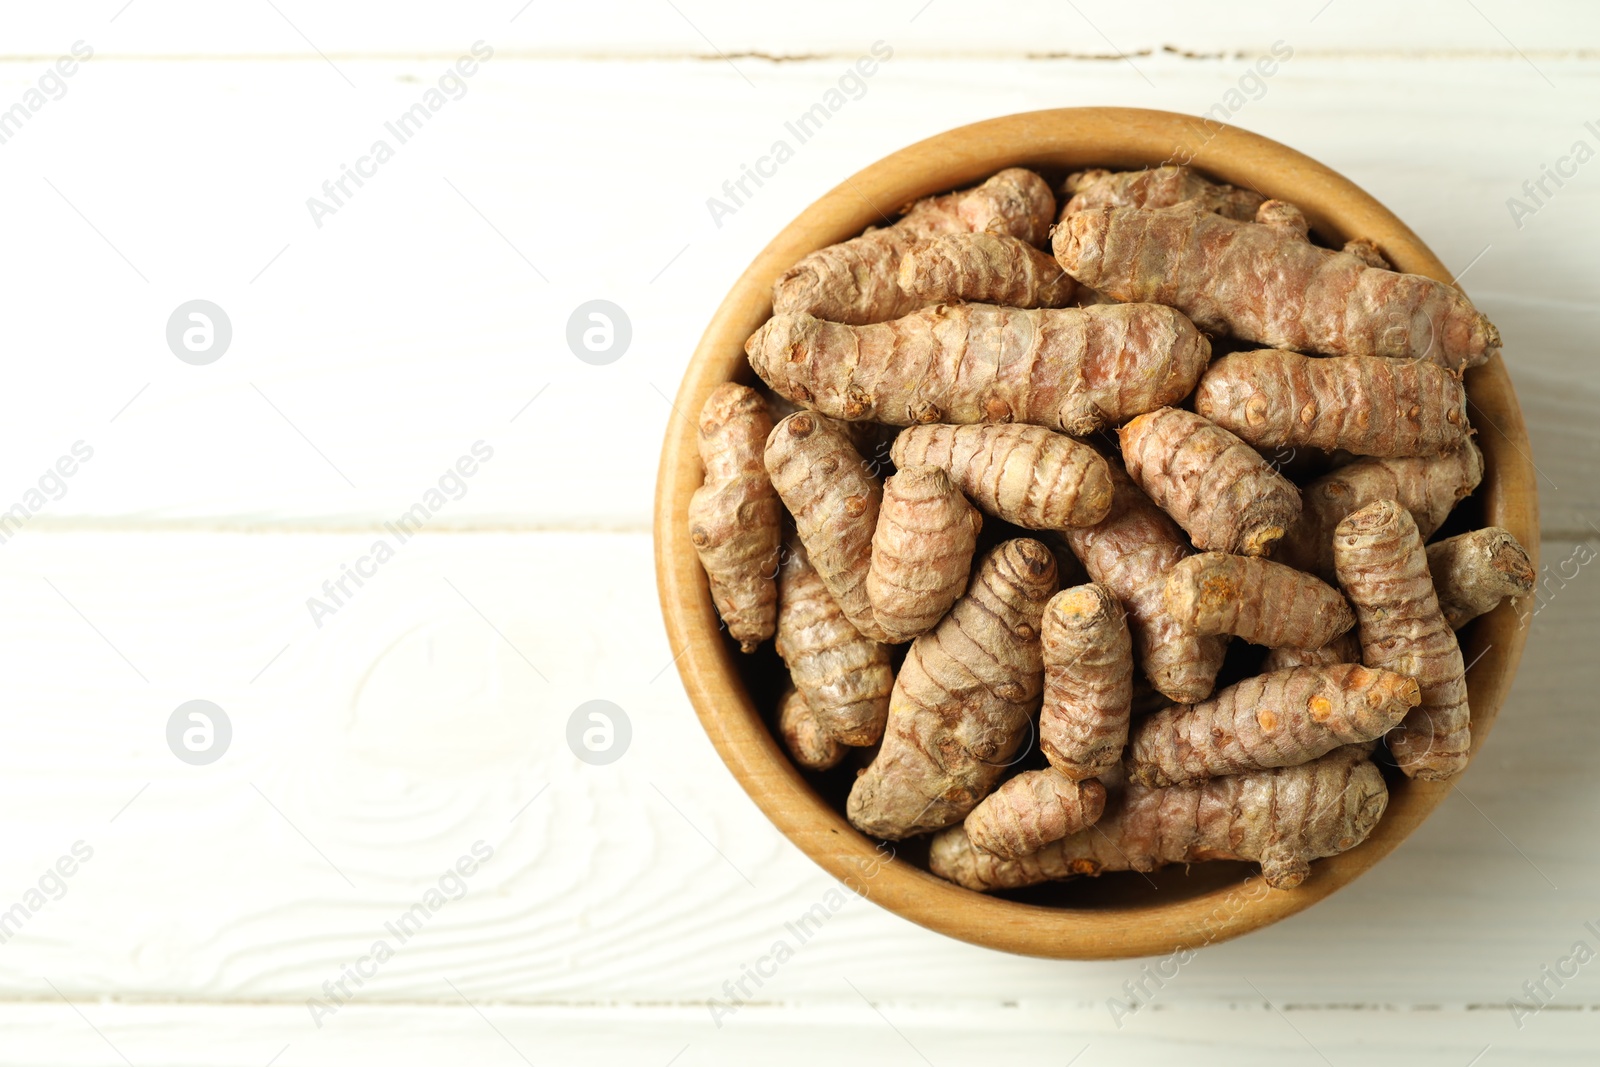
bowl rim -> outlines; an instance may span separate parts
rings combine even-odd
[[[742,343],[771,313],[770,287],[778,275],[812,250],[846,239],[920,197],[971,184],[1009,165],[1069,169],[1189,164],[1216,178],[1296,203],[1320,235],[1341,242],[1355,236],[1371,238],[1399,269],[1455,284],[1456,279],[1414,232],[1366,192],[1327,166],[1264,136],[1195,116],[1146,109],[1086,107],[1029,111],[965,125],[909,145],[862,169],[810,205],[760,252],[722,301],[689,362],[668,422],[658,475],[654,520],[657,583],[666,630],[686,692],[708,737],[742,788],[783,834],[845,887],[914,922],[960,940],[1012,953],[1052,958],[1112,959],[1159,955],[1227,940],[1294,915],[1354,880],[1398,846],[1442,801],[1457,782],[1391,781],[1388,809],[1373,834],[1356,849],[1317,862],[1300,888],[1264,891],[1257,874],[1173,901],[1078,908],[1022,903],[966,890],[899,859],[853,827],[818,795],[774,739],[740,680],[731,643],[725,641],[686,527],[689,496],[703,479],[695,423],[688,417],[722,381],[754,382]],[[1537,487],[1523,415],[1499,354],[1466,374],[1469,403],[1486,470],[1477,491],[1486,524],[1506,527],[1527,547],[1537,570],[1539,549]],[[1467,661],[1473,756],[1480,750],[1506,698],[1528,636],[1513,603],[1507,602],[1462,630],[1461,646]]]

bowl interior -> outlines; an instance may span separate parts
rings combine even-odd
[[[973,893],[926,873],[926,839],[885,845],[860,835],[841,814],[856,765],[849,760],[826,774],[804,775],[791,764],[773,733],[776,700],[787,673],[769,644],[747,657],[723,634],[687,532],[687,499],[703,479],[694,426],[685,418],[670,421],[658,479],[655,528],[658,585],[668,632],[686,689],[704,728],[741,785],[784,834],[847,887],[924,926],[979,944],[1017,953],[1066,958],[1117,958],[1160,954],[1237,936],[1300,911],[1351,881],[1398,845],[1441,801],[1452,785],[1408,780],[1389,769],[1390,806],[1373,835],[1355,850],[1315,863],[1310,877],[1296,890],[1268,890],[1249,864],[1211,863],[1056,883],[998,896]],[[1399,270],[1452,282],[1450,272],[1401,221],[1347,179],[1305,156],[1266,138],[1190,116],[1134,109],[1080,108],[1026,113],[961,127],[900,150],[860,172],[814,203],[772,241],[733,287],[702,338],[679,390],[677,410],[697,413],[711,390],[728,379],[754,383],[742,343],[770,314],[772,281],[803,255],[892,219],[897,208],[923,196],[970,184],[1008,166],[1031,166],[1052,180],[1093,165],[1124,169],[1185,162],[1212,177],[1300,205],[1321,242],[1336,247],[1354,236],[1373,239]],[[1538,558],[1537,498],[1525,427],[1509,378],[1498,356],[1466,375],[1470,411],[1485,458],[1485,479],[1442,534],[1489,524],[1507,527]],[[1507,694],[1527,633],[1509,602],[1462,630],[1476,754]]]

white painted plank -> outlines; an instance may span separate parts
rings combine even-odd
[[[641,527],[647,520],[660,438],[685,360],[727,287],[774,231],[833,183],[895,146],[983,116],[1062,103],[1125,103],[1202,112],[1238,79],[1242,65],[1156,58],[1153,89],[1122,64],[890,61],[855,102],[719,230],[704,204],[839,75],[836,61],[772,65],[755,93],[718,65],[546,63],[491,59],[426,129],[317,229],[305,201],[361,154],[444,68],[436,61],[361,63],[362,91],[332,91],[321,63],[108,63],[84,66],[65,99],[49,105],[5,146],[11,247],[30,250],[0,263],[9,308],[0,335],[13,385],[0,400],[0,511],[19,499],[80,439],[95,455],[33,521],[369,525],[407,511],[476,440],[488,443],[495,457],[431,523]],[[1518,231],[1503,202],[1584,131],[1582,98],[1527,86],[1524,70],[1484,61],[1423,65],[1292,60],[1236,119],[1344,169],[1424,233],[1501,324],[1532,422],[1549,529],[1575,532],[1600,510],[1591,478],[1598,398],[1588,372],[1600,267],[1585,250],[1600,240],[1600,179],[1585,170]],[[185,365],[166,348],[165,323],[178,304],[200,296],[220,303],[234,323],[231,349],[211,366]],[[566,348],[566,321],[579,303],[599,297],[621,304],[633,322],[633,347],[612,366],[586,366]],[[1600,63],[1558,62],[1560,78],[1593,90]],[[0,94],[20,92],[34,66],[0,64]]]
[[[1518,1063],[1591,1064],[1596,1019],[1592,1011],[1551,1013],[1529,1020],[1521,1032],[1494,1012],[1454,1009],[1428,1011],[1306,1010],[1258,998],[1211,1010],[1170,1009],[1119,1030],[1096,1008],[1028,1004],[984,1011],[917,1008],[864,1000],[848,990],[837,1005],[806,1009],[750,1007],[717,1029],[701,1010],[673,1008],[542,1009],[456,1001],[455,1006],[352,1006],[316,1030],[299,1006],[127,1004],[79,1004],[83,1018],[60,1002],[0,1007],[7,1038],[0,1064],[19,1067],[47,1062],[65,1067],[124,1067],[125,1062],[218,1067],[311,1067],[366,1062],[404,1067],[452,1062],[556,1067],[767,1064],[808,1067],[819,1062],[948,1067],[977,1063],[1013,1062],[1103,1067],[1110,1064],[1269,1067],[1284,1063],[1361,1063],[1415,1067],[1500,1067]]]
[[[1,1063],[244,1063],[395,1062],[646,1062],[985,1061],[1002,1055],[1077,1062],[1278,1062],[1293,1056],[1420,1063],[1577,1062],[1591,1050],[1598,987],[1588,967],[1521,1028],[1506,1002],[1590,934],[1600,863],[1573,839],[1594,811],[1596,571],[1562,564],[1600,520],[1590,343],[1596,329],[1596,176],[1586,167],[1518,229],[1505,201],[1588,132],[1599,69],[1588,7],[1389,5],[1375,39],[1371,4],[1081,6],[1028,15],[909,2],[873,15],[814,6],[803,26],[746,6],[705,3],[566,9],[483,4],[229,11],[159,0],[111,1],[88,10],[8,12],[0,104],[18,100],[73,39],[99,52],[2,150],[9,225],[0,338],[12,386],[0,399],[0,511],[81,439],[96,452],[0,555],[7,745],[0,749],[0,910],[20,900],[77,840],[96,851],[0,950]],[[1118,1028],[1109,1007],[1141,964],[1051,964],[955,944],[855,899],[721,1030],[710,1004],[832,884],[771,828],[722,768],[684,701],[658,621],[646,536],[636,533],[428,534],[411,541],[319,631],[304,604],[481,439],[495,450],[429,527],[643,527],[667,402],[705,320],[749,257],[814,196],[893,147],[986,115],[1074,102],[1207,110],[1249,65],[1164,51],[1257,52],[1281,37],[1297,54],[1234,119],[1344,169],[1425,235],[1504,330],[1542,473],[1549,577],[1523,672],[1494,739],[1455,797],[1399,853],[1338,897],[1278,927],[1204,952]],[[879,36],[897,52],[834,123],[719,230],[703,205]],[[319,231],[303,205],[480,36],[498,50],[456,100]],[[479,839],[495,851],[466,887],[319,1031],[304,1007]],[[161,336],[173,306],[202,295],[233,315],[236,348],[210,368],[179,364]],[[635,347],[610,368],[580,365],[561,338],[572,307],[600,296],[633,316]],[[219,764],[190,768],[165,748],[171,709],[196,697],[227,707],[237,734]],[[565,747],[567,716],[597,697],[628,710],[634,742],[614,766],[588,767]],[[122,61],[171,55],[301,57],[286,62]],[[534,58],[696,56],[712,62],[536,62]],[[1132,62],[991,58],[1119,50]],[[156,531],[216,527],[347,531],[299,535]],[[828,57],[774,64],[744,52]]]
[[[595,57],[683,55],[720,60],[722,56],[855,54],[864,41],[885,37],[909,55],[1018,56],[1059,53],[1099,57],[1142,56],[1165,49],[1204,54],[1268,48],[1276,39],[1304,38],[1317,51],[1424,55],[1501,53],[1511,59],[1597,48],[1600,27],[1592,6],[1570,0],[1518,7],[1503,0],[1482,0],[1473,7],[1442,0],[1388,6],[1375,0],[1309,0],[1286,5],[1238,0],[1201,6],[1166,0],[1134,6],[1100,2],[1058,5],[1002,0],[977,10],[946,0],[902,0],[873,6],[821,0],[803,10],[712,0],[684,0],[675,4],[622,0],[575,6],[512,0],[475,0],[447,5],[408,2],[325,5],[290,2],[225,9],[198,0],[99,0],[92,4],[7,12],[7,54],[52,54],[77,38],[89,39],[107,53],[148,56],[330,56],[446,53],[481,36],[525,55]]]
[[[0,950],[0,998],[43,998],[45,976],[68,997],[303,1003],[358,959],[479,839],[495,853],[359,992],[358,1003],[449,1001],[442,974],[473,999],[535,1005],[674,1004],[702,1012],[833,885],[759,814],[719,762],[681,693],[657,619],[647,537],[637,534],[428,534],[407,543],[318,631],[303,601],[371,544],[369,535],[119,533],[39,534],[8,545],[0,575],[0,676],[7,679],[7,744],[0,748],[0,911],[11,907],[79,839],[95,852]],[[1590,700],[1600,669],[1583,651],[1600,619],[1600,583],[1592,566],[1546,596],[1519,681],[1494,737],[1454,798],[1397,854],[1335,898],[1279,926],[1205,951],[1155,996],[1156,1007],[1242,1005],[1259,991],[1286,1005],[1372,1005],[1400,1011],[1499,1004],[1495,1028],[1515,1034],[1504,1004],[1582,938],[1600,897],[1600,862],[1577,834],[1600,801],[1592,769],[1600,739]],[[1099,1012],[1141,973],[1139,962],[1082,964],[1015,958],[951,941],[853,899],[760,992],[770,1003],[852,1008],[847,979],[871,997],[911,1008],[995,1012],[1009,1004]],[[188,699],[214,700],[231,716],[233,744],[218,763],[189,767],[168,751],[164,731],[171,711]],[[616,702],[632,721],[632,745],[609,767],[580,763],[564,740],[570,713],[593,698]],[[1600,1003],[1592,967],[1555,996],[1559,1008]],[[1123,1021],[1125,1030],[1163,1017],[1154,1009]],[[1548,545],[1552,565],[1573,546]]]

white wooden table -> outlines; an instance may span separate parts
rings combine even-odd
[[[894,1063],[1593,1063],[1600,1038],[1600,962],[1548,979],[1579,942],[1600,950],[1598,568],[1583,566],[1600,538],[1600,389],[1592,370],[1600,320],[1600,161],[1561,163],[1579,141],[1600,150],[1600,19],[1589,5],[1471,2],[1079,5],[825,2],[763,10],[716,1],[404,3],[102,1],[0,17],[0,190],[4,196],[0,506],[0,613],[0,1064]],[[1540,468],[1547,576],[1520,678],[1494,735],[1455,796],[1399,852],[1344,893],[1282,925],[1209,950],[1157,985],[1139,962],[1078,964],[1015,958],[956,943],[853,899],[742,1007],[719,1019],[727,989],[832,883],[767,823],[723,769],[685,701],[656,609],[648,521],[657,451],[687,355],[728,286],[770,235],[820,193],[887,151],[954,125],[1014,111],[1082,103],[1209,111],[1310,153],[1367,187],[1425,237],[1502,329]],[[879,40],[894,52],[825,126],[718,225],[706,205]],[[609,766],[582,763],[565,742],[569,716],[588,700],[614,701],[632,722],[630,747]],[[609,366],[580,362],[565,342],[569,315],[592,298],[624,308],[633,340]],[[216,763],[189,766],[168,750],[168,717],[190,699],[224,708],[233,737]],[[168,349],[168,316],[194,298],[222,307],[233,335],[221,359],[191,366]],[[422,502],[427,525],[403,542],[384,526]],[[493,455],[428,497],[477,441]],[[1249,73],[1277,41],[1294,51],[1268,79]],[[1570,175],[1532,202],[1522,187],[1558,164]],[[333,602],[322,589],[358,564],[368,576]],[[334,202],[322,188],[347,166],[367,172]],[[493,56],[439,83],[480,40]],[[404,143],[385,127],[423,104]],[[80,40],[93,57],[51,73]]]

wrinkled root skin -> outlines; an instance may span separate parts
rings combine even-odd
[[[1502,600],[1532,593],[1537,575],[1527,551],[1508,530],[1496,527],[1487,527],[1427,545],[1428,566],[1446,621],[1456,631],[1473,619],[1494,609]]]
[[[1169,516],[1149,500],[1116,462],[1108,467],[1114,483],[1113,506],[1106,519],[1094,526],[1064,530],[1061,535],[1093,580],[1111,592],[1123,605],[1134,645],[1135,662],[1154,689],[1169,700],[1184,703],[1200,701],[1210,695],[1227,646],[1221,637],[1198,637],[1187,634],[1165,608],[1164,591],[1168,573],[1181,560],[1193,554],[1186,537]]]
[[[1096,780],[1074,781],[1051,769],[1024,772],[1011,779],[983,800],[965,819],[964,826],[974,845],[999,857],[1009,859],[1034,852],[1048,844],[1090,826],[1101,816],[1106,800],[1106,787]]]
[[[1007,860],[975,848],[963,827],[954,827],[933,838],[929,868],[937,875],[975,891],[1019,888],[1054,880],[1125,870],[1148,872],[1166,864],[1218,860],[1242,860],[1260,863],[1264,879],[1274,889],[1295,888],[1306,879],[1312,861],[1349,850],[1365,840],[1382,817],[1389,796],[1381,774],[1359,746],[1351,746],[1298,766],[1210,780],[1198,785],[1164,788],[1128,784],[1095,825],[1014,860]]]
[[[825,321],[806,314],[777,313],[748,339],[744,348],[754,370],[775,392],[793,402],[844,420],[866,420],[897,426],[1021,422],[1080,436],[1181,399],[1192,391],[1210,358],[1210,341],[1176,310],[1152,304],[1108,304],[1077,308],[1027,310],[982,304],[932,306],[886,322],[860,327]]]
[[[775,632],[777,603],[776,576],[782,535],[780,503],[762,463],[763,448],[772,426],[764,400],[754,389],[726,382],[713,391],[700,412],[698,445],[706,480],[691,496],[688,513],[691,540],[706,572],[714,605],[732,636],[748,654]]]
[[[1196,549],[1254,556],[1266,555],[1296,521],[1301,510],[1300,491],[1267,463],[1258,452],[1229,432],[1194,413],[1176,408],[1162,408],[1134,419],[1118,431],[1126,470],[1147,495],[1188,532]]]
[[[1335,566],[1340,584],[1357,611],[1364,663],[1413,677],[1421,688],[1421,702],[1388,738],[1389,748],[1401,770],[1411,778],[1445,781],[1465,769],[1471,749],[1470,713],[1463,658],[1454,632],[1443,616],[1429,571],[1426,554],[1415,521],[1401,504],[1390,499],[1370,505],[1345,518],[1336,529],[1334,543]]]
[[[1458,289],[1429,278],[1374,268],[1355,255],[1319,248],[1289,227],[1238,221],[1183,205],[1163,209],[1101,208],[1066,215],[1053,233],[1053,248],[1059,262],[1079,283],[1126,302],[1156,302],[1180,309],[1203,329],[1267,346],[1329,356],[1372,356],[1431,360],[1456,373],[1483,363],[1501,348],[1500,334]]]
[[[1417,682],[1408,677],[1351,663],[1318,668],[1304,667],[1247,678],[1197,705],[1175,705],[1141,721],[1132,734],[1125,765],[1130,779],[1144,785],[1164,786],[1197,782],[1203,779],[1304,763],[1341,746],[1377,740],[1394,727],[1421,700]]]
[[[1361,663],[1361,650],[1358,635],[1351,629],[1320,648],[1302,649],[1284,647],[1270,649],[1263,661],[1259,673],[1265,674],[1297,667],[1322,667],[1345,663]]]
[[[881,738],[889,710],[889,698],[894,679],[888,646],[863,636],[843,613],[810,563],[803,546],[796,540],[788,544],[780,574],[776,650],[789,668],[792,681],[821,727],[844,745],[871,746]]]
[[[1053,258],[1021,240],[997,234],[975,233],[943,235],[912,248],[901,258],[898,285],[921,306],[943,303],[971,302],[1021,308],[1059,308],[1071,305],[1077,285]]]
[[[1351,513],[1380,500],[1395,499],[1410,511],[1423,538],[1431,536],[1445,521],[1455,506],[1478,486],[1483,474],[1483,459],[1477,447],[1469,440],[1459,448],[1436,456],[1392,459],[1377,457],[1362,458],[1338,468],[1308,484],[1303,492],[1300,517],[1272,554],[1276,561],[1327,579],[1333,579],[1333,534],[1338,523]]]
[[[896,319],[916,309],[922,302],[899,285],[901,258],[922,243],[942,235],[978,232],[1013,237],[1034,246],[1044,244],[1056,205],[1048,184],[1031,171],[1011,167],[972,189],[916,202],[896,224],[811,253],[777,279],[772,290],[775,313],[802,312],[830,321],[859,325]]]
[[[1212,363],[1194,394],[1194,411],[1263,451],[1305,448],[1348,451],[1357,455],[1396,457],[1432,455],[1461,445],[1470,434],[1465,391],[1458,375],[1432,362],[1371,357],[1311,357],[1280,350],[1234,353]]]
[[[891,644],[910,640],[936,625],[966,587],[982,516],[951,483],[944,471],[934,466],[905,466],[885,483],[883,503],[873,540],[867,590],[879,629]]]
[[[1044,606],[1056,589],[1056,566],[1048,548],[1031,538],[1002,542],[981,561],[967,591],[939,625],[913,642],[893,688],[883,744],[872,764],[856,779],[846,806],[851,823],[869,835],[892,840],[948,826],[963,819],[993,787],[1011,759],[1030,738],[1044,679],[1039,633]]]
[[[882,500],[882,486],[877,476],[855,448],[844,425],[810,411],[800,411],[780,421],[769,436],[764,453],[765,466],[779,497],[794,519],[796,530],[816,571],[846,617],[865,636],[882,642],[887,636],[878,628],[867,588],[872,544]]]
[[[1040,747],[1053,768],[1073,782],[1098,777],[1117,766],[1127,740],[1133,685],[1133,645],[1123,608],[1108,588],[1089,583],[1063,591],[1051,599],[1045,611],[1042,636],[1045,671],[1045,686],[1040,718]]]
[[[1355,626],[1355,614],[1339,590],[1313,576],[1261,558],[1207,552],[1181,561],[1168,575],[1164,591],[1165,607],[1186,632],[1198,635],[1230,634],[1255,644],[1270,647],[1321,648]]]
[[[1026,529],[1055,530],[1096,524],[1108,514],[1114,492],[1106,459],[1088,445],[1042,427],[1014,424],[959,426],[941,424],[903,429],[891,448],[891,460],[900,468],[930,463],[948,472],[958,488],[988,513]]]
[[[810,771],[825,771],[837,765],[848,751],[818,720],[798,691],[790,688],[779,702],[779,732],[787,750],[798,765]]]
[[[1169,165],[1137,171],[1115,172],[1102,169],[1076,173],[1069,177],[1066,191],[1072,194],[1063,211],[1064,216],[1103,207],[1165,208],[1181,204],[1241,221],[1252,221],[1265,198],[1254,191],[1210,182],[1186,166]]]

